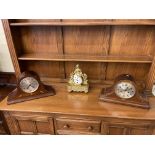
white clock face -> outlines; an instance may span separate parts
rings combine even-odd
[[[152,88],[152,93],[155,97],[155,83]]]
[[[82,84],[82,77],[78,76],[79,75],[74,75],[73,79],[74,83],[78,85]]]
[[[126,82],[121,82],[117,84],[115,88],[115,94],[119,97],[124,99],[128,99],[133,97],[135,95],[136,91],[135,87],[132,83]]]
[[[32,93],[36,91],[38,89],[39,85],[38,81],[34,78],[32,77],[27,77],[23,79],[20,81],[20,87],[22,91],[28,93]]]

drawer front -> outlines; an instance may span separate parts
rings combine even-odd
[[[54,131],[53,118],[50,117],[45,115],[30,114],[28,113],[26,114],[22,113],[20,114],[7,114],[11,116],[8,118],[7,119],[9,128],[11,132],[11,134],[20,134],[25,135],[42,134],[54,134]]]
[[[116,119],[114,120],[102,121],[102,125],[101,129],[102,134],[111,135],[148,135],[153,134],[154,126],[155,126],[154,123],[147,121],[149,122],[145,121],[141,121],[139,120],[137,121],[133,120],[129,120],[123,119],[125,120],[120,119]]]
[[[93,120],[81,119],[77,119],[61,118],[56,118],[56,130],[57,134],[100,134],[101,122],[97,120]]]

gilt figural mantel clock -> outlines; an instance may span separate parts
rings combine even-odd
[[[87,75],[84,73],[82,73],[81,69],[80,69],[78,64],[77,64],[74,71],[70,74],[70,77],[67,88],[68,88],[68,92],[73,92],[71,91],[78,92],[83,92],[87,93],[89,88],[88,80],[87,79]]]

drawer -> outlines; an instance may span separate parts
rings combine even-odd
[[[97,120],[93,120],[81,119],[77,119],[61,118],[56,118],[56,130],[57,134],[100,134],[101,128],[101,122]]]

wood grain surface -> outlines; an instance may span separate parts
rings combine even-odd
[[[79,19],[75,20],[71,20],[67,19],[63,20],[58,19],[58,20],[23,19],[15,20],[4,21],[6,32],[11,31],[13,40],[8,42],[15,45],[15,49],[11,48],[12,57],[13,57],[16,73],[20,74],[21,71],[30,70],[34,70],[43,78],[56,78],[63,81],[68,77],[71,71],[77,63],[82,64],[82,68],[90,80],[94,80],[99,82],[102,80],[113,80],[118,74],[127,73],[133,75],[136,80],[141,80],[145,81],[154,56],[155,46],[154,44],[155,40],[154,20],[112,20],[114,19],[106,20],[97,19],[95,20],[83,20]],[[74,24],[74,26],[66,26],[62,27],[49,25],[56,22],[59,23]],[[30,24],[29,26],[15,27],[9,27],[12,23],[23,24],[25,23]],[[77,24],[85,24],[84,28]],[[104,24],[102,25],[98,25],[89,26],[92,24]],[[34,23],[38,24],[36,26],[32,24]],[[14,57],[14,53],[18,55]],[[20,63],[20,67],[18,68],[19,63]],[[45,24],[44,26],[39,24]]]
[[[68,93],[67,90],[66,84],[62,84],[58,83],[58,84],[53,85],[57,93],[57,95],[34,100],[11,105],[7,105],[7,98],[6,98],[2,101],[0,105],[0,109],[3,111],[7,111],[32,112],[51,113],[60,114],[81,115],[83,116],[87,116],[100,117],[98,116],[106,117],[123,118],[127,118],[145,120],[154,120],[155,118],[155,103],[154,105],[155,100],[154,98],[150,98],[150,104],[151,108],[148,110],[126,106],[113,104],[113,103],[100,102],[98,98],[100,93],[103,86],[99,85],[95,85],[95,86],[91,85],[91,88],[88,94],[80,93]]]
[[[109,80],[114,80],[118,75],[123,74],[129,74],[133,76],[136,80],[141,80],[145,81],[149,72],[150,66],[150,64],[141,64],[131,63],[133,64],[129,63],[108,63],[106,75],[106,79]]]
[[[113,26],[111,29],[111,36],[110,49],[109,54],[112,55],[119,55],[134,56],[138,56],[151,55],[154,53],[155,49],[154,43],[155,41],[155,27],[153,26]]]
[[[104,27],[65,27],[63,28],[64,42],[64,52],[65,54],[88,55],[100,55],[98,56],[106,55],[108,54],[109,46],[109,39],[110,35],[109,30],[110,32],[110,27],[106,26],[102,26]]]
[[[43,19],[21,19],[15,20],[11,19],[10,22],[10,26],[41,26],[39,25],[45,26],[49,26],[47,25],[54,26],[87,26],[105,25],[155,25],[155,20],[153,19],[120,19],[73,19],[75,20],[71,19]]]

